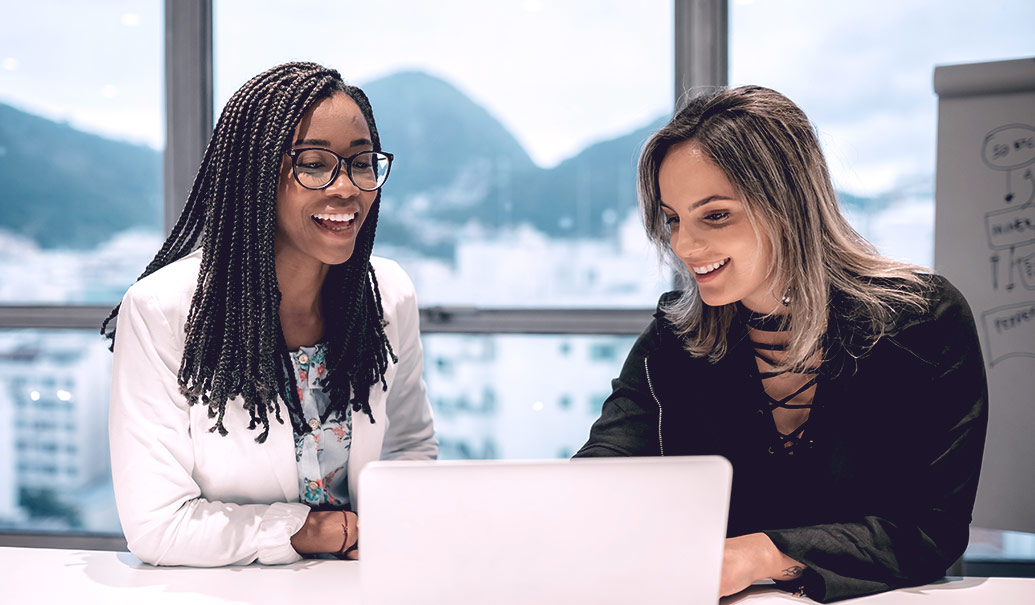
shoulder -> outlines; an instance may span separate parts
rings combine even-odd
[[[671,290],[660,295],[653,317],[654,319],[650,327],[660,341],[676,337],[677,330],[671,319],[670,315],[672,306],[681,299],[683,292],[678,290]]]
[[[370,264],[374,271],[382,291],[382,296],[387,291],[408,291],[412,292],[414,288],[412,281],[403,268],[394,260],[383,257],[375,256],[370,256]]]
[[[963,294],[945,277],[937,274],[925,274],[923,292],[927,307],[922,310],[911,309],[900,313],[894,325],[888,332],[888,341],[935,365],[945,352],[964,344],[977,346],[977,336],[973,314]]]
[[[170,319],[181,316],[184,322],[196,289],[201,262],[202,251],[199,249],[186,256],[163,267],[138,281],[129,288],[123,300],[123,305],[141,309],[155,309]]]
[[[168,356],[170,367],[179,361],[185,336],[185,328],[197,282],[201,261],[201,251],[199,250],[161,268],[133,284],[122,299],[115,325],[116,331],[115,353],[119,356],[121,340],[128,338],[146,338],[158,349]]]
[[[900,278],[865,278],[864,286],[877,286],[886,291],[895,290],[917,295],[922,302],[922,308],[897,300],[885,299],[884,304],[892,308],[892,313],[882,332],[886,336],[893,336],[920,325],[929,324],[961,313],[969,315],[970,310],[962,293],[945,277],[934,273],[916,273],[917,280],[913,281]],[[830,305],[832,314],[847,332],[868,332],[868,328],[859,327],[870,325],[870,313],[873,309],[841,292],[835,292],[831,294]]]
[[[370,263],[377,280],[378,288],[382,301],[382,306],[386,315],[392,315],[402,308],[417,308],[415,286],[411,279],[404,269],[395,261],[384,257],[370,256]]]
[[[902,310],[898,315],[893,327],[889,332],[893,334],[900,333],[915,327],[971,316],[970,308],[963,294],[945,277],[934,273],[920,275],[922,285],[903,284],[901,287],[915,288],[924,298],[927,307],[923,310],[913,309]]]
[[[656,311],[656,316],[663,313],[663,310],[678,301],[683,295],[683,291],[677,290],[674,290],[663,293],[659,298]]]
[[[382,299],[392,299],[407,298],[415,296],[415,290],[412,280],[402,267],[395,260],[376,256],[370,256],[370,263],[375,273]]]
[[[638,343],[643,353],[648,355],[657,352],[663,352],[681,355],[685,353],[684,345],[686,336],[680,334],[679,327],[674,323],[672,318],[673,306],[677,304],[685,293],[679,290],[673,290],[662,294],[659,299],[653,316],[653,320],[641,336]]]

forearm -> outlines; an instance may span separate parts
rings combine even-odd
[[[728,544],[733,542],[735,547],[743,548],[754,562],[754,570],[752,582],[764,579],[771,579],[781,581],[793,580],[801,576],[806,568],[803,564],[780,551],[765,533],[754,533],[743,536],[728,539]]]
[[[869,516],[858,522],[837,523],[767,531],[765,532],[779,549],[802,563],[809,571],[806,583],[810,597],[822,601],[866,595],[906,586],[924,584],[940,577],[965,547],[967,539],[967,517],[929,512],[923,523]]]
[[[803,565],[780,551],[764,533],[754,533],[747,535],[727,539],[725,545],[720,590],[723,597],[739,592],[758,580],[769,579],[784,581],[792,581],[800,577],[804,571]]]
[[[299,555],[290,545],[290,537],[303,524],[304,512],[299,516],[298,503],[275,503],[271,505],[239,505],[195,499],[173,514],[157,511],[143,514],[139,511],[125,511],[120,504],[120,515],[130,551],[143,561],[155,565],[182,565],[202,567],[249,564],[256,561],[266,564],[282,564],[299,560]]]
[[[778,581],[792,581],[801,577],[807,567],[802,563],[779,551],[764,534],[759,534],[765,538],[770,547],[774,550],[776,554],[770,566],[763,575],[763,578],[769,578]]]

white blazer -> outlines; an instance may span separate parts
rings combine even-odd
[[[258,561],[266,564],[289,563],[300,559],[289,538],[301,528],[310,509],[299,500],[293,431],[281,400],[283,425],[271,416],[269,438],[262,445],[254,441],[260,430],[248,430],[249,415],[238,399],[228,401],[224,421],[228,436],[208,431],[214,424],[204,405],[189,406],[176,383],[185,341],[185,325],[200,268],[200,249],[133,284],[123,299],[117,322],[109,418],[112,469],[117,507],[129,549],[143,561],[157,565],[217,566]],[[418,311],[413,284],[397,262],[372,256],[371,263],[378,277],[388,339],[400,361],[388,364],[386,393],[378,383],[371,387],[369,403],[375,423],[364,414],[355,416],[347,472],[351,502],[357,503],[357,481],[362,467],[374,459],[435,459],[439,447],[434,435],[432,414],[422,377],[423,355],[419,336]]]

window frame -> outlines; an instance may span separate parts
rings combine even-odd
[[[165,233],[170,231],[180,213],[213,128],[213,0],[166,0],[164,5],[165,57],[165,106],[166,146],[163,156],[163,209]],[[523,334],[638,335],[649,322],[654,309],[574,309],[540,308],[487,309],[475,307],[433,306],[420,309],[420,326],[424,334]],[[723,86],[728,82],[728,0],[674,0],[674,75],[677,107],[683,92],[702,86]],[[76,329],[97,330],[112,308],[106,305],[0,305],[0,330],[31,329]],[[85,549],[92,550],[126,550],[125,537],[115,534],[61,533],[0,531],[0,546]]]

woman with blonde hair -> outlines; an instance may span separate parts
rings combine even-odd
[[[944,278],[882,256],[851,227],[840,211],[815,131],[804,113],[786,97],[763,87],[743,87],[696,96],[647,142],[638,166],[641,208],[647,232],[676,270],[678,290],[662,295],[654,321],[636,342],[579,456],[723,455],[734,467],[721,593],[728,596],[765,577],[816,600],[827,601],[929,582],[942,575],[966,548],[987,422],[987,385],[973,317],[964,297]]]

